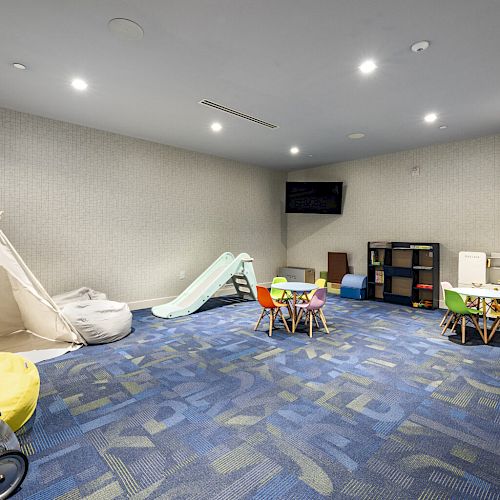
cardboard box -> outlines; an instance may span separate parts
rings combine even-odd
[[[315,271],[313,268],[295,267],[283,267],[278,270],[278,276],[285,277],[288,281],[292,282],[315,283]]]

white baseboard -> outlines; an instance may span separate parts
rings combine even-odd
[[[138,301],[128,302],[128,305],[131,311],[145,309],[149,308],[169,302],[175,298],[175,296],[167,296],[169,297],[164,297],[152,299],[147,299]]]
[[[129,308],[133,311],[135,310],[146,309],[169,302],[176,298],[178,296],[168,296],[164,297],[134,301],[128,303]],[[218,290],[213,296],[218,297],[227,295],[231,295],[236,293],[234,287],[231,285],[225,285]],[[266,283],[259,283],[259,285],[270,287],[271,282]]]

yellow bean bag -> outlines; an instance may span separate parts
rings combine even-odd
[[[16,431],[26,423],[34,413],[39,395],[40,383],[39,373],[35,365],[30,361],[16,354],[0,352],[0,418],[10,426],[13,431]]]

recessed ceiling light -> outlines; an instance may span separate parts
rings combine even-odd
[[[425,40],[417,42],[411,45],[411,50],[416,53],[419,53],[424,51],[429,48],[430,44],[430,42]]]
[[[439,126],[440,131],[441,130],[444,130],[448,128],[448,126],[446,125],[443,125]]]
[[[349,139],[356,140],[361,139],[365,137],[365,134],[360,132],[356,133],[352,133],[347,136]]]
[[[15,68],[21,70],[26,70],[27,68],[27,66],[23,64],[18,62],[15,62],[11,65]]]
[[[81,91],[86,90],[88,86],[87,82],[79,78],[76,78],[72,80],[71,85],[77,90]]]
[[[123,18],[113,18],[108,23],[108,28],[113,34],[122,39],[129,40],[139,40],[143,38],[144,32],[141,26],[135,22],[131,20]]]
[[[217,122],[215,122],[211,124],[211,128],[213,132],[220,132],[222,129],[223,128],[221,124]]]
[[[290,153],[293,155],[297,155],[300,151],[301,150],[297,147],[295,146],[290,148]]]
[[[365,61],[358,67],[361,72],[365,74],[369,74],[376,70],[377,69],[377,65],[374,60],[370,59]]]
[[[425,114],[424,121],[428,123],[434,123],[438,118],[437,114],[435,113],[430,113],[426,115]]]

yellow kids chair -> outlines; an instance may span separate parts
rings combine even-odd
[[[315,285],[319,288],[325,288],[326,286],[326,281],[324,278],[320,278],[315,281]],[[308,294],[304,294],[309,302],[314,295],[317,289],[314,290]]]

